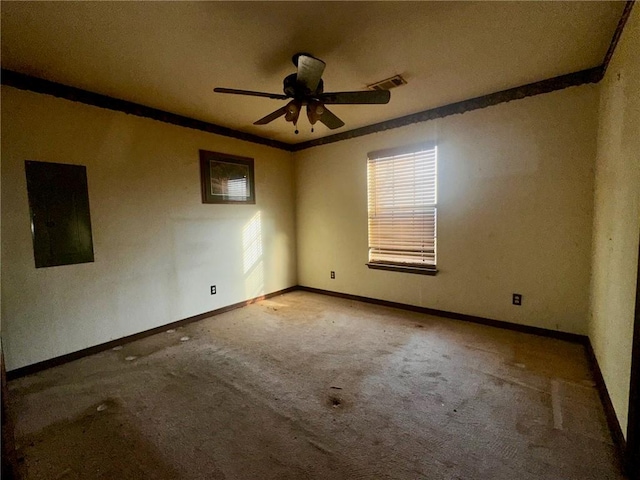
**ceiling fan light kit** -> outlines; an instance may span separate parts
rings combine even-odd
[[[325,62],[307,53],[297,53],[291,58],[298,72],[288,75],[283,82],[283,94],[277,94],[225,88],[219,87],[214,88],[214,92],[220,93],[263,97],[280,100],[287,100],[291,99],[287,105],[254,122],[255,125],[265,125],[282,116],[296,127],[295,133],[298,133],[297,124],[302,107],[306,106],[307,116],[312,127],[319,121],[330,129],[336,129],[344,126],[344,122],[326,108],[326,104],[387,104],[390,99],[390,91],[381,89],[346,92],[330,92],[324,93],[324,83],[322,79],[322,75],[326,66]]]

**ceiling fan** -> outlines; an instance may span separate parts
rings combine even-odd
[[[288,104],[254,122],[255,125],[265,125],[282,116],[296,127],[295,134],[299,133],[297,129],[297,124],[302,107],[306,106],[307,116],[312,127],[319,121],[330,129],[336,129],[344,126],[344,122],[326,108],[326,105],[345,104],[387,104],[390,99],[390,92],[386,90],[356,91],[342,92],[324,92],[324,83],[321,77],[326,66],[325,62],[307,53],[297,53],[291,58],[298,71],[284,78],[284,94],[277,94],[225,88],[215,88],[213,92],[241,95],[264,97],[280,100],[291,99]]]

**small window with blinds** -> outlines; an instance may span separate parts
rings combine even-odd
[[[368,183],[368,211],[369,267],[374,268],[432,275],[436,273],[436,227],[437,205],[437,148],[434,142],[412,146],[390,149],[369,153],[367,165]]]

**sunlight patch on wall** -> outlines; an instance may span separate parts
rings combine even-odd
[[[243,257],[244,273],[246,274],[262,257],[263,252],[262,245],[262,238],[261,213],[259,210],[243,229]]]
[[[261,213],[259,210],[243,228],[243,263],[245,279],[245,285],[246,295],[250,298],[258,296],[264,293],[264,269],[262,260],[263,256],[262,233]]]
[[[245,290],[247,298],[254,298],[260,296],[264,294],[264,273],[263,262],[259,261],[252,270],[249,274],[245,275]]]

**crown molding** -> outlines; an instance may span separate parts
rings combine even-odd
[[[515,100],[589,83],[598,83],[602,77],[602,67],[593,68],[556,77],[466,100],[442,106],[367,126],[304,142],[293,145],[293,150],[296,151],[380,132],[387,130],[467,112]]]
[[[602,66],[603,76],[606,74],[607,69],[612,58],[616,48],[632,9],[635,3],[635,0],[627,0],[620,19],[618,23],[608,49],[605,55]]]
[[[627,0],[603,62],[600,66],[563,75],[446,105],[366,126],[311,140],[293,144],[267,138],[165,111],[128,101],[108,96],[2,68],[0,80],[2,84],[20,89],[54,96],[90,105],[122,112],[163,122],[271,147],[290,152],[294,152],[405,126],[484,108],[515,100],[589,83],[598,83],[604,76],[636,0]]]
[[[292,145],[283,142],[262,137],[215,124],[168,112],[125,100],[93,92],[2,68],[1,73],[1,84],[20,89],[53,96],[94,106],[121,112],[183,127],[207,132],[284,150],[291,151]]]

